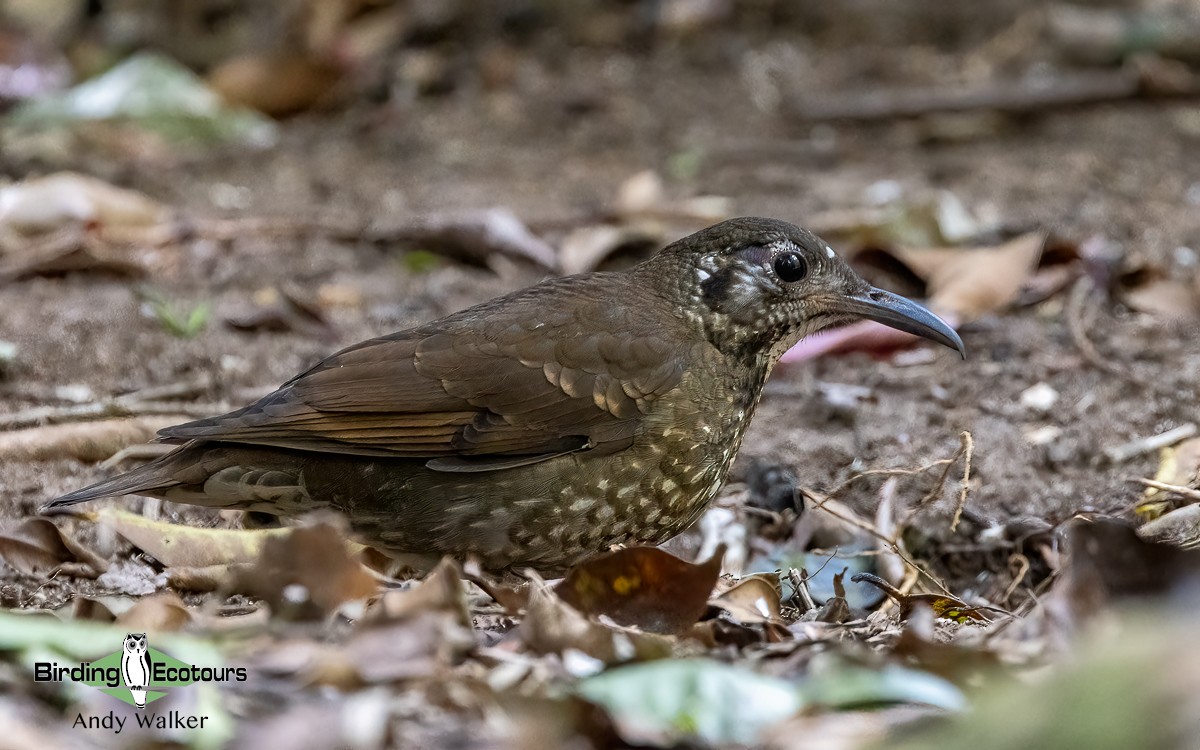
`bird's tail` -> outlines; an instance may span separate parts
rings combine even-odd
[[[60,496],[43,505],[38,511],[43,514],[51,515],[77,504],[95,499],[132,494],[159,495],[164,491],[181,483],[170,478],[170,473],[163,470],[168,461],[175,457],[173,453],[140,467],[81,489]]]

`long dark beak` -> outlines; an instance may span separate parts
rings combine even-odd
[[[862,292],[828,299],[830,306],[840,312],[875,321],[898,330],[926,338],[956,350],[965,360],[965,350],[962,340],[952,327],[926,308],[908,299],[880,289],[868,287]]]

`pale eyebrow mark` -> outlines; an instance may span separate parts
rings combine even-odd
[[[829,246],[825,244],[825,249],[827,257],[831,259],[835,257],[835,253],[833,249]]]

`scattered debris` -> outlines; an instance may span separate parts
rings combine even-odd
[[[1188,423],[1159,434],[1133,440],[1104,450],[1104,456],[1110,463],[1119,464],[1137,456],[1175,444],[1186,439],[1194,437],[1197,433],[1197,425],[1193,423]]]

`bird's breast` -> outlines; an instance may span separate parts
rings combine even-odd
[[[643,432],[626,453],[626,462],[631,471],[646,471],[651,496],[660,513],[671,519],[668,538],[694,522],[720,489],[738,452],[758,401],[761,385],[738,381],[734,374],[724,372],[713,374],[688,373],[678,388],[657,404],[655,412],[649,415]]]

